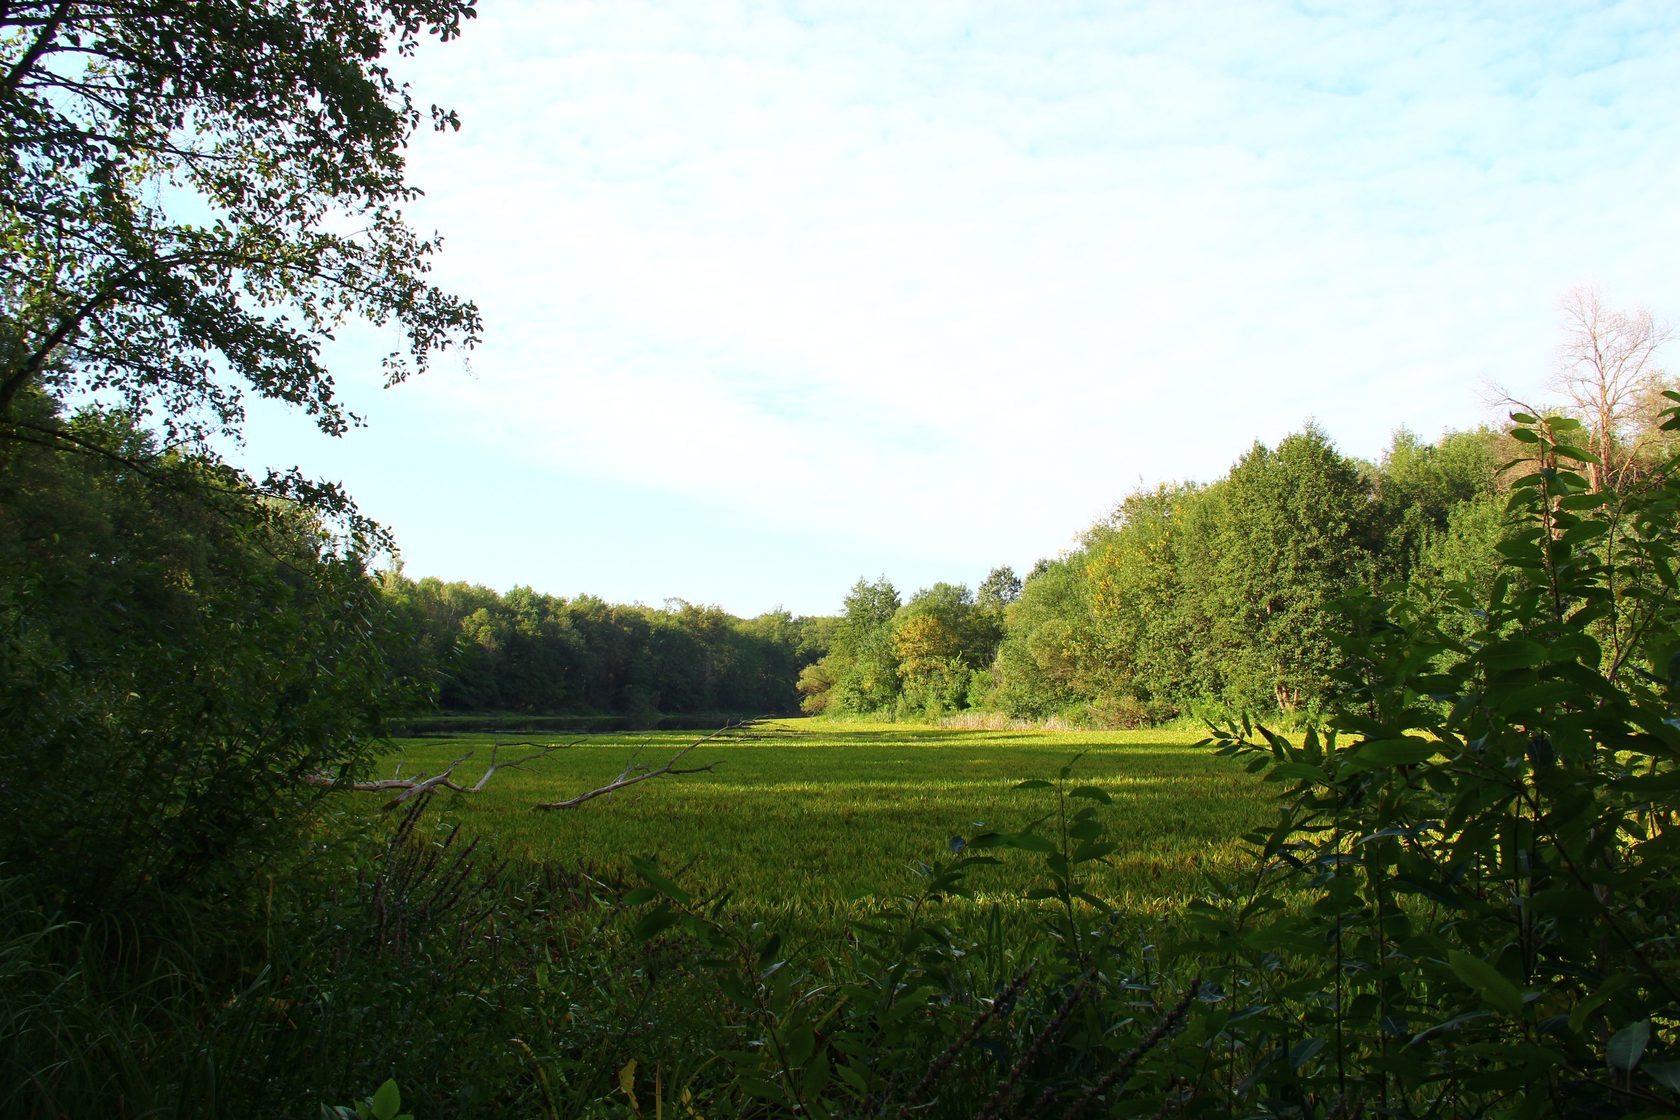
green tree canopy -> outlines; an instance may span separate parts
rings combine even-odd
[[[24,424],[19,393],[32,385],[60,399],[92,393],[160,426],[172,442],[240,429],[246,391],[299,406],[326,432],[338,434],[355,421],[338,400],[320,348],[348,317],[396,325],[407,340],[385,363],[388,382],[425,367],[429,354],[454,341],[474,342],[480,326],[475,305],[443,292],[425,277],[438,241],[409,229],[402,208],[417,192],[404,179],[404,147],[423,116],[387,56],[409,54],[422,38],[452,39],[473,12],[472,0],[196,0],[20,0],[0,8],[0,422]],[[458,127],[454,114],[431,108],[436,127]]]
[[[63,454],[54,446],[0,440],[0,718],[0,770],[10,792],[0,802],[0,864],[31,876],[78,914],[133,903],[136,895],[154,889],[212,897],[231,888],[221,870],[252,865],[289,837],[298,817],[321,793],[307,778],[355,770],[369,761],[385,715],[413,699],[419,682],[406,679],[385,653],[408,642],[366,571],[364,554],[321,530],[320,522],[286,502],[254,509],[229,471],[203,459],[158,451],[154,438],[123,415],[88,411],[66,421],[41,394],[20,398],[33,426],[114,454]]]
[[[1005,712],[1016,717],[1043,718],[1081,697],[1080,656],[1082,624],[1088,615],[1088,591],[1070,559],[1040,561],[1025,582],[1021,595],[1007,610],[1006,634],[999,648],[993,668],[995,696]]]
[[[1404,578],[1432,542],[1442,537],[1457,506],[1495,492],[1502,465],[1515,457],[1515,449],[1507,436],[1485,428],[1472,431],[1449,433],[1430,445],[1403,428],[1395,433],[1375,476],[1374,530],[1383,538],[1371,543],[1381,550],[1380,574],[1388,578]]]
[[[993,569],[979,587],[976,593],[976,605],[985,611],[1001,615],[1005,608],[1021,596],[1023,585],[1022,581],[1015,573],[1012,567],[1006,565]]]
[[[883,576],[872,582],[859,579],[844,600],[844,613],[834,625],[828,652],[815,667],[802,673],[798,687],[803,695],[802,706],[808,711],[830,710],[858,714],[889,710],[899,695],[901,683],[893,640],[893,620],[902,604],[896,588]]]
[[[988,667],[995,651],[996,631],[992,618],[978,608],[968,587],[941,582],[918,592],[897,612],[892,625],[892,646],[904,691],[903,705],[909,710],[931,715],[966,706],[974,671]]]
[[[1323,432],[1311,424],[1302,432],[1285,438],[1274,451],[1258,443],[1237,463],[1219,489],[1223,510],[1217,542],[1214,639],[1229,652],[1228,699],[1240,706],[1259,708],[1275,704],[1287,708],[1326,697],[1338,656],[1331,639],[1330,601],[1366,586],[1373,572],[1369,510],[1372,497],[1369,481],[1357,465],[1339,454]]]

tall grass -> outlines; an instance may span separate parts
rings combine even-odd
[[[562,859],[605,874],[623,874],[632,856],[655,856],[664,867],[685,869],[683,881],[698,892],[727,889],[743,913],[833,931],[902,890],[914,868],[942,850],[948,838],[986,827],[1023,829],[1043,808],[1010,791],[1015,782],[1051,773],[1079,752],[1081,778],[1108,791],[1118,803],[1112,830],[1118,849],[1098,875],[1102,890],[1130,913],[1172,915],[1212,877],[1229,877],[1246,865],[1239,837],[1271,815],[1268,790],[1195,746],[1193,732],[1048,732],[1016,728],[978,731],[939,727],[773,720],[701,748],[689,762],[718,762],[716,771],[643,785],[568,813],[534,813],[532,804],[603,784],[621,771],[630,757],[665,758],[693,738],[690,733],[591,736],[525,770],[499,772],[484,793],[440,802],[441,814],[510,856],[539,863]],[[385,766],[419,773],[476,750],[460,773],[469,784],[490,754],[491,736],[404,740]],[[977,905],[1018,905],[1025,883],[1019,870],[1008,865],[975,874]]]
[[[643,786],[572,812],[536,813],[531,804],[611,779],[635,750],[655,760],[690,740],[690,733],[593,738],[527,769],[500,772],[483,794],[433,797],[393,819],[356,794],[339,796],[308,836],[250,883],[229,883],[222,908],[155,897],[137,912],[79,924],[55,918],[13,880],[0,881],[0,1116],[249,1117],[316,1115],[321,1105],[362,1099],[391,1077],[415,1116],[597,1116],[779,1113],[760,1091],[833,1102],[844,1078],[867,1070],[879,1096],[923,1115],[974,1114],[1040,1037],[1010,1094],[1027,1107],[1056,1079],[1063,1095],[1098,1084],[1097,1059],[1123,1056],[1166,1011],[1179,990],[1133,974],[1138,935],[1239,858],[1233,837],[1257,818],[1264,796],[1182,740],[779,722],[708,748],[718,770]],[[1042,876],[1035,856],[992,864],[952,853],[949,839],[990,828],[1054,833],[1043,798],[1009,792],[1013,782],[1052,773],[1082,748],[1081,776],[1113,795],[1107,824],[1123,846],[1091,882],[1136,920],[1108,930],[1105,973],[1057,1020],[1079,975],[1059,963],[1056,937],[1024,890]],[[693,913],[665,929],[629,891],[647,881],[630,857],[675,878]],[[487,736],[406,741],[398,757],[409,774],[490,744]],[[1108,1032],[1071,1082],[1057,1071],[1095,1032]],[[961,890],[950,877],[953,859],[966,866]]]

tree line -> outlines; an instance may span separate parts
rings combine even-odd
[[[1452,431],[1429,443],[1401,429],[1376,463],[1345,456],[1319,426],[1310,424],[1271,447],[1257,442],[1216,482],[1171,484],[1134,493],[1083,533],[1076,548],[1037,564],[1022,581],[1008,568],[995,569],[977,591],[941,582],[904,600],[888,579],[860,580],[848,594],[828,653],[800,674],[801,704],[807,713],[921,719],[974,711],[1095,726],[1130,726],[1161,722],[1189,712],[1248,711],[1307,718],[1346,698],[1336,679],[1345,659],[1337,641],[1339,601],[1382,590],[1434,603],[1461,587],[1485,596],[1505,560],[1511,466],[1526,452],[1525,429]],[[1566,306],[1565,361],[1554,386],[1590,442],[1595,487],[1627,489],[1675,449],[1659,421],[1666,380],[1651,358],[1666,335],[1645,312],[1611,312],[1591,292],[1572,295]]]
[[[1402,428],[1374,463],[1342,454],[1324,429],[1312,423],[1271,446],[1257,442],[1216,481],[1168,484],[1132,493],[1060,556],[1039,561],[1023,579],[1007,566],[994,569],[977,589],[942,581],[904,598],[885,576],[855,583],[836,617],[795,617],[781,610],[747,620],[675,599],[662,608],[611,605],[591,595],[565,600],[518,587],[504,595],[477,586],[383,575],[385,598],[412,638],[393,658],[417,679],[430,680],[443,710],[617,713],[646,718],[658,713],[785,713],[918,720],[968,713],[1087,726],[1141,726],[1196,713],[1250,711],[1307,719],[1344,700],[1336,605],[1353,595],[1384,592],[1437,603],[1460,587],[1486,595],[1505,560],[1510,479],[1527,450],[1522,427],[1448,432],[1431,443]],[[1587,290],[1566,299],[1562,361],[1552,387],[1586,434],[1595,488],[1628,490],[1676,448],[1660,424],[1666,378],[1653,359],[1668,335],[1646,311],[1614,312]]]
[[[1063,718],[1081,724],[1141,724],[1169,719],[1194,706],[1294,712],[1324,703],[1337,659],[1327,605],[1340,597],[1394,580],[1485,579],[1488,533],[1497,532],[1500,464],[1510,458],[1506,437],[1486,429],[1450,434],[1431,444],[1399,431],[1379,464],[1362,463],[1341,454],[1324,431],[1310,424],[1271,447],[1257,443],[1217,482],[1170,484],[1131,494],[1060,557],[1039,562],[1023,581],[998,568],[976,596],[963,587],[938,584],[903,603],[885,578],[853,587],[828,657],[805,672],[800,684],[806,711],[924,718],[975,708],[1027,719]]]
[[[1376,464],[1345,457],[1315,424],[1270,447],[1256,443],[1223,477],[1209,484],[1179,483],[1133,493],[1082,535],[1076,549],[1036,564],[1023,580],[1010,567],[995,568],[977,589],[942,581],[904,598],[886,577],[856,582],[837,617],[794,617],[781,610],[747,620],[675,599],[662,608],[614,605],[587,594],[568,600],[519,586],[504,594],[470,584],[384,574],[380,585],[405,637],[391,655],[415,679],[432,681],[442,710],[607,713],[805,713],[912,720],[971,712],[1103,726],[1159,723],[1194,708],[1311,713],[1336,697],[1332,602],[1395,582],[1435,594],[1456,580],[1486,587],[1496,564],[1505,488],[1501,468],[1521,451],[1510,436],[1487,428],[1447,434],[1430,444],[1402,429]]]
[[[427,577],[415,582],[392,570],[379,576],[381,590],[403,637],[394,653],[410,676],[432,682],[437,706],[448,712],[614,713],[645,721],[659,714],[758,715],[795,713],[799,707],[794,685],[801,667],[825,653],[833,620],[796,616],[779,609],[745,620],[717,608],[670,599],[663,607],[611,604],[590,594],[568,599],[517,586],[504,594],[482,586]]]

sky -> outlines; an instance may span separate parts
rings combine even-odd
[[[648,604],[678,598],[738,613],[834,614],[855,581],[885,575],[905,595],[940,580],[978,585],[990,569],[1059,554],[1134,489],[1221,476],[1244,451],[1318,423],[1344,454],[1377,460],[1399,426],[1427,438],[1501,419],[1488,387],[1544,399],[1569,291],[1592,285],[1608,304],[1680,319],[1680,7],[1669,3],[1398,4],[942,2],[784,3],[488,0],[459,41],[427,44],[401,72],[418,97],[459,111],[459,133],[417,135],[409,153],[413,226],[446,239],[433,276],[481,306],[483,343],[388,391],[379,387],[379,338],[352,330],[330,352],[343,397],[368,424],[336,441],[279,408],[254,408],[243,456],[344,482],[366,513],[394,529],[406,574]]]

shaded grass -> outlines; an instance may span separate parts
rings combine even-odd
[[[438,797],[406,826],[376,812],[383,796],[334,796],[320,824],[280,868],[254,870],[262,890],[230,893],[227,907],[153,906],[147,925],[119,914],[92,925],[60,922],[0,877],[0,1115],[292,1115],[363,1095],[393,1076],[417,1115],[534,1115],[551,1087],[561,1115],[628,1115],[617,1078],[632,1057],[642,1064],[638,1091],[648,1100],[647,1070],[663,1070],[666,1103],[691,1085],[708,1116],[741,1114],[727,1053],[752,1057],[751,1042],[817,1017],[897,1056],[903,1091],[964,1027],[981,999],[1029,966],[1055,962],[1054,905],[1021,900],[1043,877],[1043,856],[1016,851],[972,880],[994,912],[977,913],[961,898],[930,918],[950,924],[952,944],[903,938],[930,914],[883,915],[895,895],[917,893],[916,864],[950,859],[949,837],[991,827],[1017,832],[1054,808],[1053,793],[1009,790],[1024,777],[1049,777],[1082,750],[1076,781],[1105,788],[1116,801],[1103,818],[1120,849],[1092,887],[1141,926],[1166,925],[1211,877],[1237,877],[1248,864],[1235,838],[1270,815],[1267,787],[1182,734],[990,731],[778,720],[697,749],[686,763],[721,762],[715,771],[645,784],[568,812],[538,813],[530,807],[611,781],[634,753],[657,765],[693,740],[684,732],[595,736],[520,770],[498,772],[484,794]],[[730,892],[721,951],[679,930],[647,941],[632,932],[652,906],[623,907],[574,868],[613,880],[637,854],[654,854],[692,889]],[[472,750],[458,777],[476,781],[492,747],[533,736],[479,734],[405,741],[380,770],[431,771]],[[849,1000],[891,990],[909,952],[926,1016],[882,1034],[872,1010],[845,1011]],[[1028,1038],[1065,997],[1052,967],[1015,1016],[997,1027]],[[773,929],[785,935],[785,1000],[756,980]],[[950,1084],[997,1074],[978,1051]],[[1130,931],[1115,938],[1114,962],[1131,961]],[[457,861],[472,858],[481,869],[455,877]],[[769,1070],[747,1060],[740,1076],[758,1078]],[[746,1002],[730,993],[747,977]]]
[[[438,821],[454,820],[516,859],[584,865],[610,873],[626,868],[630,855],[654,856],[667,868],[682,868],[689,889],[731,891],[738,909],[826,923],[870,908],[910,887],[915,866],[948,856],[950,837],[991,829],[1021,831],[1054,809],[1053,794],[1010,789],[1023,778],[1052,777],[1072,756],[1082,753],[1075,781],[1101,787],[1115,799],[1104,823],[1119,849],[1094,879],[1094,889],[1130,915],[1173,914],[1203,889],[1208,876],[1233,877],[1249,866],[1237,837],[1271,817],[1272,791],[1183,732],[1054,732],[831,723],[779,719],[701,745],[684,764],[720,763],[712,772],[648,782],[572,811],[536,812],[534,802],[563,798],[614,779],[634,756],[657,765],[694,739],[693,733],[661,732],[591,736],[523,770],[500,771],[484,793],[442,801]],[[488,762],[491,744],[530,740],[516,736],[461,735],[400,742],[386,769],[400,762],[406,774],[438,768],[471,749],[477,753],[459,772],[469,784]],[[1037,861],[1018,856],[973,877],[981,901],[1016,899],[1037,878]]]

